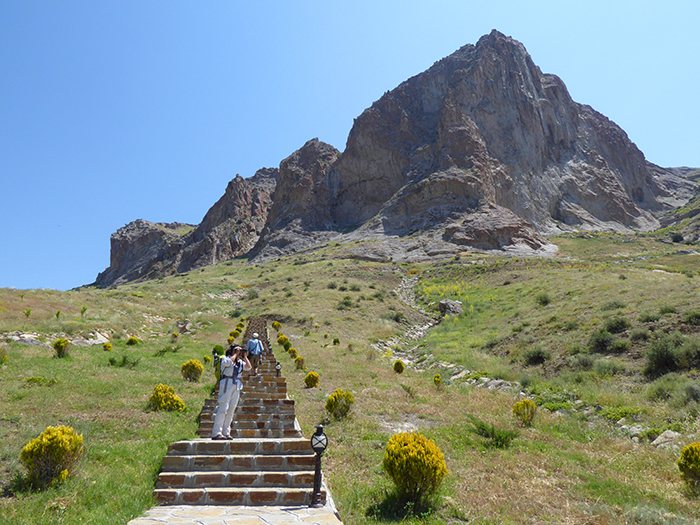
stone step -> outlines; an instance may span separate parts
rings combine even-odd
[[[202,488],[217,487],[221,488],[242,487],[313,488],[314,478],[314,470],[300,471],[212,471],[179,472],[161,472],[156,482],[156,489],[173,488]]]
[[[192,455],[170,456],[164,456],[161,472],[225,471],[237,472],[259,470],[264,471],[304,471],[315,467],[315,454],[297,455],[230,455],[208,455],[196,456]]]
[[[267,439],[246,439],[224,440],[198,439],[175,442],[169,445],[167,455],[222,455],[251,454],[255,455],[276,454],[313,454],[309,439],[292,437],[293,438]]]
[[[239,413],[235,414],[234,424],[245,421],[295,421],[295,415],[293,412],[285,413],[276,413],[270,412],[268,413]],[[200,416],[200,423],[203,422],[213,421],[215,416],[215,411],[203,412]]]
[[[293,438],[303,437],[301,431],[294,428],[282,429],[241,429],[233,428],[231,431],[231,436],[235,439],[244,439],[265,438],[270,439]],[[201,425],[199,430],[196,433],[203,438],[210,438],[213,430],[213,422],[208,425]]]
[[[311,503],[312,489],[254,488],[193,488],[191,489],[155,489],[154,494],[156,501],[162,505],[225,505],[258,506],[264,505],[273,506],[307,506]],[[321,494],[321,503],[325,504],[326,494],[322,489]]]
[[[295,429],[294,419],[291,420],[283,421],[278,420],[276,421],[272,420],[264,421],[243,421],[239,420],[234,422],[231,429],[266,429],[270,430]],[[200,427],[213,427],[213,418],[208,421],[200,421]]]

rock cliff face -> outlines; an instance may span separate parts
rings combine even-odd
[[[223,196],[207,213],[198,226],[177,223],[167,224],[137,220],[121,228],[111,236],[110,266],[96,278],[94,285],[101,287],[116,285],[139,279],[160,277],[212,264],[248,253],[255,245],[266,222],[272,199],[271,195],[276,185],[278,170],[263,168],[248,180],[238,176],[230,181]]]
[[[343,255],[375,260],[409,260],[452,255],[468,249],[496,250],[548,254],[554,250],[545,235],[573,228],[619,231],[658,229],[661,215],[689,201],[697,184],[678,172],[650,164],[621,128],[590,107],[574,102],[559,77],[542,73],[520,43],[494,30],[475,45],[467,45],[385,94],[355,120],[343,153],[315,138],[281,162],[279,170],[260,170],[252,179],[235,178],[199,226],[183,234],[182,225],[158,225],[137,221],[113,234],[111,264],[95,283],[101,286],[192,269],[247,253],[252,258],[264,259],[311,248],[327,240],[367,240],[362,249],[346,247]]]
[[[657,179],[643,155],[620,128],[590,107],[574,103],[560,78],[542,73],[519,42],[494,31],[475,45],[468,45],[383,96],[355,120],[346,148],[332,173],[333,218],[342,226],[359,225],[379,214],[385,233],[403,234],[453,214],[474,213],[497,217],[504,207],[542,231],[553,231],[565,226],[609,230],[652,229],[659,226],[654,214],[669,208],[662,200],[671,198],[671,190]]]

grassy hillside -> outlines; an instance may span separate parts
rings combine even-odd
[[[161,459],[169,442],[195,437],[196,417],[214,382],[209,365],[201,383],[187,383],[178,372],[182,363],[209,355],[214,344],[223,344],[240,317],[263,315],[279,322],[310,370],[320,373],[320,388],[304,389],[304,375],[281,349],[277,350],[305,435],[310,436],[315,425],[324,421],[331,443],[323,461],[327,480],[345,524],[400,521],[385,512],[393,486],[380,469],[386,442],[395,430],[418,430],[435,441],[444,453],[450,473],[440,491],[440,504],[431,515],[412,520],[430,523],[691,523],[700,518],[700,501],[684,488],[676,464],[679,453],[649,445],[665,429],[681,432],[681,444],[700,441],[700,383],[693,351],[700,330],[693,315],[700,307],[699,255],[649,236],[574,235],[555,239],[561,250],[555,259],[515,259],[470,254],[434,264],[383,264],[334,258],[341,246],[258,265],[231,261],[183,275],[108,290],[88,289],[67,292],[0,290],[0,333],[32,332],[49,345],[60,335],[78,339],[96,331],[109,335],[115,350],[106,353],[101,346],[72,347],[68,358],[56,359],[51,348],[14,343],[1,344],[8,358],[0,371],[0,486],[0,523],[125,523],[152,505],[151,494]],[[21,491],[20,449],[49,425],[68,424],[84,435],[86,452],[74,476],[62,485],[37,493]],[[491,390],[470,384],[482,377],[517,382],[539,406],[532,428],[520,428],[511,412],[520,390]],[[492,448],[470,431],[470,414],[501,429],[518,429],[519,435],[507,449]],[[157,383],[171,384],[187,405],[183,413],[146,412],[146,401]],[[352,390],[356,400],[350,419],[328,422],[324,402],[337,387]],[[674,352],[684,357],[670,374],[659,374],[646,356],[673,337]],[[411,327],[437,321],[437,303],[444,298],[462,301],[464,314],[448,316],[419,339],[409,337]],[[417,309],[403,301],[394,290],[412,280]],[[190,320],[193,331],[171,340],[179,320]],[[634,441],[618,419],[644,429]],[[402,375],[392,369],[398,355],[410,365]],[[598,331],[608,327],[610,345],[600,347]],[[439,371],[445,388],[437,389],[432,378]],[[131,335],[141,340],[137,346],[125,345]]]

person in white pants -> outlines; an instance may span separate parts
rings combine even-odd
[[[251,364],[246,354],[238,344],[227,349],[225,357],[221,359],[220,367],[221,373],[219,384],[218,405],[211,438],[216,440],[231,439],[231,425],[234,413],[239,399],[240,391],[243,387],[240,376],[242,370],[251,370]]]

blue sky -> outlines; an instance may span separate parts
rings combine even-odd
[[[697,32],[700,22],[699,1],[482,1],[225,2],[133,1],[48,2],[8,0],[0,3],[0,174],[2,185],[0,260],[0,287],[68,289],[90,283],[109,265],[109,235],[132,220],[198,223],[237,173],[248,178],[260,167],[273,167],[314,136],[342,150],[355,117],[387,91],[466,44],[496,29],[522,42],[541,70],[561,76],[575,101],[588,104],[620,125],[651,161],[663,166],[700,166],[700,56]]]

